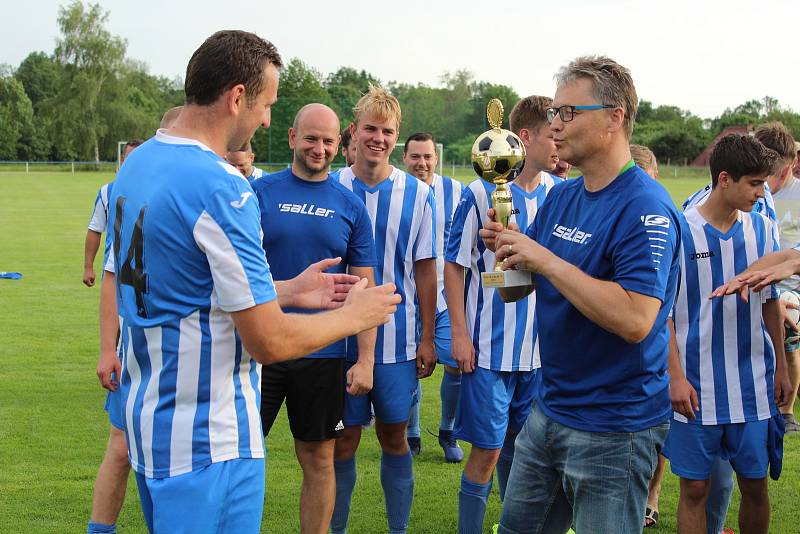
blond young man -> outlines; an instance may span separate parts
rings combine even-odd
[[[412,460],[406,439],[406,426],[418,379],[430,376],[435,366],[434,327],[436,304],[436,266],[435,213],[433,193],[426,183],[389,164],[389,157],[398,139],[401,112],[398,100],[381,87],[371,86],[355,107],[351,142],[356,145],[357,157],[354,165],[340,170],[337,175],[339,182],[358,196],[366,205],[374,231],[377,265],[375,275],[376,284],[393,282],[404,300],[387,324],[378,328],[374,357],[373,387],[368,395],[358,397],[348,394],[345,403],[343,435],[337,440],[335,453],[336,503],[330,528],[334,534],[346,531],[351,499],[356,477],[355,455],[360,439],[362,426],[370,422],[370,404],[374,407],[376,434],[382,449],[381,476],[390,533],[406,532],[412,502],[414,481]],[[354,364],[358,357],[359,346],[352,338],[348,343],[348,361]]]

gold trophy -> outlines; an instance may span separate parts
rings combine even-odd
[[[522,169],[526,154],[525,148],[518,136],[509,130],[502,129],[503,105],[499,99],[491,99],[487,106],[487,118],[491,128],[476,139],[472,147],[471,158],[475,172],[484,180],[497,186],[492,194],[492,206],[495,211],[495,220],[507,229],[513,210],[512,194],[508,182],[513,181]],[[531,272],[512,269],[502,271],[502,262],[496,262],[493,271],[481,273],[483,287],[514,287],[532,284]]]

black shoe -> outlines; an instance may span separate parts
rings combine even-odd
[[[421,437],[407,437],[408,445],[412,456],[418,456],[421,451]]]

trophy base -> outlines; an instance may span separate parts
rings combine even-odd
[[[527,271],[509,269],[511,270],[486,272],[480,273],[483,287],[495,288],[516,287],[521,286],[532,285],[533,283],[531,272]]]

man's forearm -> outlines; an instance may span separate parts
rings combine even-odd
[[[99,249],[101,238],[102,235],[92,230],[88,230],[85,238],[84,257],[84,268],[93,268],[94,260]]]
[[[445,261],[444,272],[445,297],[447,305],[452,337],[463,335],[468,335],[466,327],[464,296],[464,268],[457,264]]]
[[[677,338],[673,321],[672,319],[668,319],[669,340],[668,363],[668,372],[671,378],[685,378],[685,373],[680,360],[680,355],[677,343]]]
[[[800,272],[800,251],[792,249],[785,250],[765,255],[749,266],[742,274],[766,269],[777,265],[786,261],[791,263],[794,267],[795,273]]]
[[[116,352],[119,329],[119,321],[117,307],[115,280],[115,274],[105,271],[102,279],[101,286],[99,309],[100,337],[100,348],[101,354],[108,352]]]
[[[776,362],[776,372],[788,368],[787,364],[784,346],[784,328],[781,315],[780,302],[776,299],[770,299],[762,305],[762,314],[765,326],[774,346]],[[769,291],[768,288],[763,291]]]
[[[377,327],[364,331],[356,335],[357,346],[358,350],[358,363],[370,367],[374,366],[374,355],[376,346],[377,332]],[[368,279],[368,287],[373,287],[375,283],[373,267],[350,267],[351,274],[363,278]]]
[[[434,336],[437,293],[436,295],[437,284],[435,259],[426,259],[415,262],[414,268],[421,327],[422,330],[421,335],[422,341],[434,341]]]
[[[588,275],[573,265],[553,255],[547,267],[541,272],[566,299],[590,320],[604,329],[621,337],[629,343],[639,343],[650,333],[659,309],[653,305],[659,301],[653,298],[640,296],[635,302],[633,296],[616,282],[600,280]],[[643,304],[642,299],[648,304]]]

